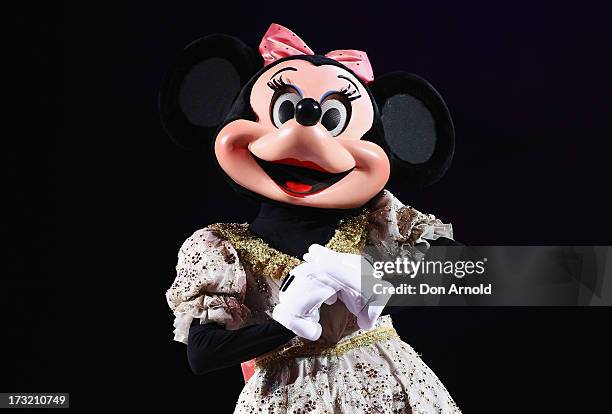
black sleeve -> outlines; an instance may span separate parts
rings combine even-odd
[[[188,361],[193,372],[198,375],[239,364],[270,351],[282,345],[296,335],[274,320],[268,323],[250,326],[231,331],[226,329],[221,325],[213,323],[205,324],[200,324],[198,319],[195,319],[190,328],[188,337],[187,352]]]

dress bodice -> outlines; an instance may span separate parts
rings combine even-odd
[[[177,277],[165,296],[175,315],[175,339],[185,343],[189,327],[194,318],[199,318],[201,323],[214,322],[225,325],[227,329],[235,329],[248,325],[270,321],[274,307],[278,302],[279,287],[284,277],[295,267],[301,263],[301,259],[273,248],[250,231],[248,224],[218,223],[197,231],[187,239],[181,248],[177,265]],[[337,252],[359,254],[374,254],[391,257],[399,255],[399,250],[442,236],[452,238],[452,226],[441,222],[432,215],[422,213],[411,207],[405,206],[385,190],[378,199],[368,208],[341,219],[326,247]],[[356,319],[339,300],[333,305],[323,305],[320,312],[320,320],[323,330],[320,342],[334,343],[358,330]]]

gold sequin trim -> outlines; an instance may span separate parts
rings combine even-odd
[[[250,266],[253,273],[276,279],[281,279],[285,276],[295,267],[300,264],[302,260],[279,251],[271,247],[262,239],[253,235],[248,228],[248,224],[226,223],[219,223],[208,226],[211,230],[217,233],[223,238],[229,241],[239,254],[242,262]],[[364,210],[361,214],[341,220],[332,237],[325,247],[338,252],[358,254],[363,247],[367,238],[368,211]]]
[[[368,210],[365,208],[361,214],[341,220],[333,236],[327,244],[326,247],[337,252],[346,253],[359,254],[363,248],[367,238]]]
[[[224,223],[217,223],[208,227],[218,233],[224,238],[230,242],[240,256],[241,260],[250,266],[253,273],[268,276],[274,279],[281,279],[292,269],[302,262],[299,259],[281,252],[271,247],[260,238],[253,236],[248,228],[248,224]]]
[[[354,349],[367,346],[368,345],[393,338],[399,338],[399,336],[393,327],[380,327],[340,342],[334,345],[324,344],[315,342],[311,343],[302,343],[285,347],[274,353],[257,359],[255,364],[260,367],[275,362],[302,357],[323,356],[333,356],[338,357]]]

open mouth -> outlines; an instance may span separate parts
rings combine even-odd
[[[290,195],[300,197],[316,194],[336,183],[350,173],[353,169],[340,173],[329,173],[319,166],[311,162],[304,162],[293,159],[285,159],[271,162],[262,160],[253,155],[254,158],[259,165],[278,186],[284,191]]]

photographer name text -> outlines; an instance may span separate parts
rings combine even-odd
[[[490,295],[492,292],[492,284],[480,284],[476,286],[459,286],[456,284],[452,284],[449,286],[436,286],[425,283],[415,284],[408,284],[404,283],[397,286],[390,286],[382,284],[376,284],[372,287],[375,294],[386,295]]]

